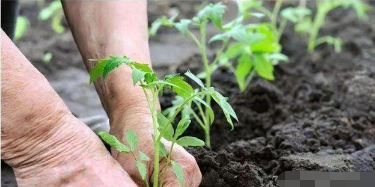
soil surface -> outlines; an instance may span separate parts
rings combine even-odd
[[[290,62],[280,64],[275,67],[276,81],[270,82],[256,77],[245,91],[240,93],[232,73],[224,69],[219,69],[213,76],[213,86],[228,98],[238,115],[239,121],[232,132],[219,109],[215,105],[216,118],[211,131],[212,151],[206,148],[188,149],[196,158],[203,175],[202,187],[243,187],[276,186],[277,176],[284,171],[293,170],[344,171],[375,171],[375,165],[375,1],[370,1],[373,8],[369,21],[360,22],[351,11],[339,10],[331,13],[321,33],[341,37],[344,42],[343,53],[336,54],[330,46],[319,46],[314,53],[307,53],[305,39],[293,32],[289,26],[282,38],[283,53],[289,56]],[[26,15],[31,19],[32,27],[25,37],[16,43],[25,55],[47,78],[71,110],[79,117],[99,116],[101,124],[107,120],[93,87],[88,85],[88,77],[80,56],[68,28],[64,34],[54,34],[47,23],[36,20],[38,9],[35,3],[24,1],[21,8],[21,14]],[[155,70],[162,74],[173,72],[183,72],[189,69],[195,73],[201,72],[201,59],[193,43],[173,30],[163,29],[158,36],[150,40],[151,53]],[[171,13],[177,9],[181,11],[180,18],[188,18],[194,15],[198,3],[170,1],[171,3],[154,4],[150,2],[149,9],[150,23],[160,15]],[[16,186],[11,169],[2,163],[2,186]],[[202,132],[197,125],[193,125],[188,133],[203,138]],[[54,56],[49,64],[43,63],[41,59],[46,52],[51,52]],[[164,108],[169,106],[173,98],[167,95],[160,99]],[[210,35],[216,32],[214,28],[208,28]],[[215,46],[211,46],[209,53],[215,50]]]
[[[213,75],[213,85],[227,97],[236,111],[240,122],[235,125],[235,129],[231,131],[219,109],[216,106],[216,119],[212,127],[211,135],[213,150],[202,148],[189,150],[197,159],[203,175],[202,187],[240,187],[276,186],[277,176],[284,171],[297,170],[336,171],[375,171],[375,41],[374,14],[370,15],[372,20],[366,23],[358,21],[353,13],[346,11],[333,11],[321,33],[342,37],[344,44],[344,49],[342,53],[336,54],[331,47],[325,46],[318,47],[315,52],[310,54],[306,52],[304,40],[288,29],[282,38],[283,52],[290,57],[290,61],[276,66],[276,80],[271,82],[256,78],[244,92],[239,92],[233,75],[225,69],[221,69]],[[178,68],[179,72],[183,72],[187,69],[191,69],[195,73],[200,71],[201,64],[200,55],[195,55]],[[195,128],[189,133],[194,134],[200,133],[203,137],[200,128]]]

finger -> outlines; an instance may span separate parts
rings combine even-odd
[[[174,148],[173,153],[171,159],[180,165],[184,173],[184,187],[198,187],[201,181],[202,177],[202,175],[200,171],[197,163],[194,157],[188,153],[185,149],[178,145],[177,144]],[[164,186],[167,187],[181,187],[181,185],[173,171],[173,167],[169,164],[168,167],[166,171]],[[163,164],[162,168],[164,168],[165,167],[165,163],[161,163]]]

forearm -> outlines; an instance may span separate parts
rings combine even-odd
[[[69,153],[53,152],[57,145],[63,139],[55,139],[56,136],[63,137],[66,139],[75,138],[74,134],[80,132],[68,132],[73,130],[72,125],[77,124],[77,120],[70,112],[66,106],[46,80],[21,53],[2,30],[1,32],[1,60],[2,64],[1,89],[1,98],[2,108],[1,112],[2,118],[1,134],[2,158],[12,166],[17,168],[22,167],[39,164],[47,164],[51,158],[46,158],[52,155],[61,156]]]
[[[125,55],[134,60],[143,63],[147,63],[151,65],[148,42],[147,23],[147,7],[146,1],[97,1],[93,2],[79,1],[63,1],[65,13],[74,37],[82,56],[88,70],[91,70],[95,63],[87,59],[105,58],[109,55]],[[143,93],[140,87],[136,87],[132,84],[131,71],[127,66],[121,66],[117,70],[108,75],[105,80],[101,79],[95,82],[95,86],[107,113],[111,119],[118,115],[123,115],[116,112],[123,112],[128,108],[135,106],[143,106],[148,107]]]

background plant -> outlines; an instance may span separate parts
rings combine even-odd
[[[173,148],[176,143],[184,147],[195,146],[203,146],[204,142],[192,136],[182,136],[191,123],[189,115],[183,115],[177,125],[173,125],[176,119],[177,115],[181,113],[188,105],[199,104],[206,106],[209,111],[209,117],[202,120],[214,120],[214,115],[212,109],[206,102],[201,99],[201,96],[207,95],[211,95],[220,106],[222,106],[224,113],[229,116],[235,116],[234,111],[223,96],[211,87],[207,89],[200,80],[189,71],[184,74],[189,77],[201,87],[195,90],[180,76],[175,74],[166,76],[162,79],[158,79],[156,74],[148,65],[135,62],[124,56],[111,56],[107,59],[98,59],[99,64],[94,67],[90,73],[90,83],[101,76],[105,77],[113,70],[123,64],[128,65],[132,70],[133,85],[141,86],[143,90],[148,103],[153,122],[154,132],[153,131],[154,151],[154,171],[159,171],[159,162],[161,157],[165,157],[167,166],[171,165],[181,185],[184,186],[184,180],[183,173],[180,166],[170,158]],[[128,131],[126,134],[126,140],[128,145],[124,145],[111,134],[104,132],[99,133],[102,139],[118,151],[131,154],[135,160],[140,174],[146,185],[149,186],[149,182],[146,178],[148,172],[145,163],[150,160],[145,154],[139,151],[137,155],[134,151],[136,150],[138,138],[134,132]],[[180,97],[182,102],[178,104],[170,116],[165,116],[161,113],[157,111],[157,106],[156,106],[158,95],[161,95],[165,89],[170,89]],[[154,172],[153,181],[153,186],[156,187],[163,185],[166,170],[165,166],[159,177],[159,172]],[[165,151],[165,146],[161,142],[162,138],[172,142],[169,152]]]
[[[215,59],[210,61],[207,54],[207,44],[208,44],[206,28],[208,23],[211,23],[221,30],[223,29],[223,15],[225,11],[225,6],[220,3],[215,4],[210,4],[199,11],[195,17],[191,19],[182,19],[176,23],[176,15],[168,19],[165,15],[158,19],[153,23],[150,29],[150,35],[155,35],[161,26],[174,27],[182,34],[192,39],[201,52],[202,60],[204,68],[204,72],[198,77],[205,79],[205,83],[202,83],[199,78],[194,77],[194,79],[203,89],[210,90],[212,85],[211,80],[212,73],[220,66],[219,62],[223,51],[227,48],[229,40],[224,41],[221,48],[217,51]],[[192,115],[203,129],[205,133],[205,141],[207,146],[211,147],[210,138],[210,127],[213,122],[214,121],[210,119],[212,114],[211,105],[211,100],[214,99],[224,111],[227,120],[233,129],[233,124],[231,117],[237,119],[235,112],[230,108],[229,108],[225,98],[217,94],[205,94],[200,99],[205,100],[205,104],[201,103],[195,103],[198,110],[197,114],[189,104],[185,109],[186,114]],[[165,112],[168,114],[179,104],[181,99],[177,97],[173,104],[175,105],[170,109]],[[197,27],[199,30],[199,36],[195,35],[188,27]]]
[[[308,37],[308,51],[311,52],[318,46],[325,43],[333,46],[336,52],[341,52],[342,48],[342,41],[340,38],[329,36],[323,36],[319,37],[319,33],[321,28],[324,24],[325,19],[328,14],[333,10],[337,8],[353,8],[357,15],[360,20],[367,20],[367,13],[370,7],[363,1],[359,0],[328,0],[317,0],[316,3],[317,10],[314,16],[311,14],[311,10],[307,8],[302,6],[294,8],[290,7],[283,10],[282,12],[282,16],[287,19],[295,23],[295,31],[296,31],[305,35]]]
[[[61,2],[60,0],[56,0],[52,2],[47,6],[48,7],[42,9],[39,14],[38,18],[43,21],[49,20],[50,18],[51,22],[51,28],[57,33],[63,33],[65,30],[64,26],[62,24],[62,20],[64,16],[64,14]]]
[[[30,24],[30,22],[26,17],[22,16],[18,16],[16,22],[14,37],[15,42],[16,41],[23,37],[26,33]]]

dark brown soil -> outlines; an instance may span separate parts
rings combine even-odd
[[[321,46],[312,54],[306,53],[304,40],[290,30],[283,36],[282,43],[284,47],[283,52],[290,57],[290,62],[276,66],[276,81],[270,82],[259,79],[255,79],[246,91],[240,94],[232,74],[225,69],[221,69],[213,75],[213,85],[225,95],[229,96],[229,100],[237,113],[240,122],[235,124],[235,128],[232,132],[217,107],[217,115],[211,131],[213,150],[201,148],[189,150],[197,160],[203,174],[202,187],[240,187],[276,186],[277,176],[284,171],[293,170],[346,171],[375,171],[375,42],[374,15],[371,16],[372,21],[365,23],[358,21],[354,14],[343,11],[335,11],[330,17],[322,33],[341,37],[344,42],[344,49],[342,53],[336,54],[331,47]],[[190,59],[177,70],[183,72],[188,69],[196,72],[200,71],[200,56],[196,55]],[[189,133],[202,135],[200,129],[196,127]]]

